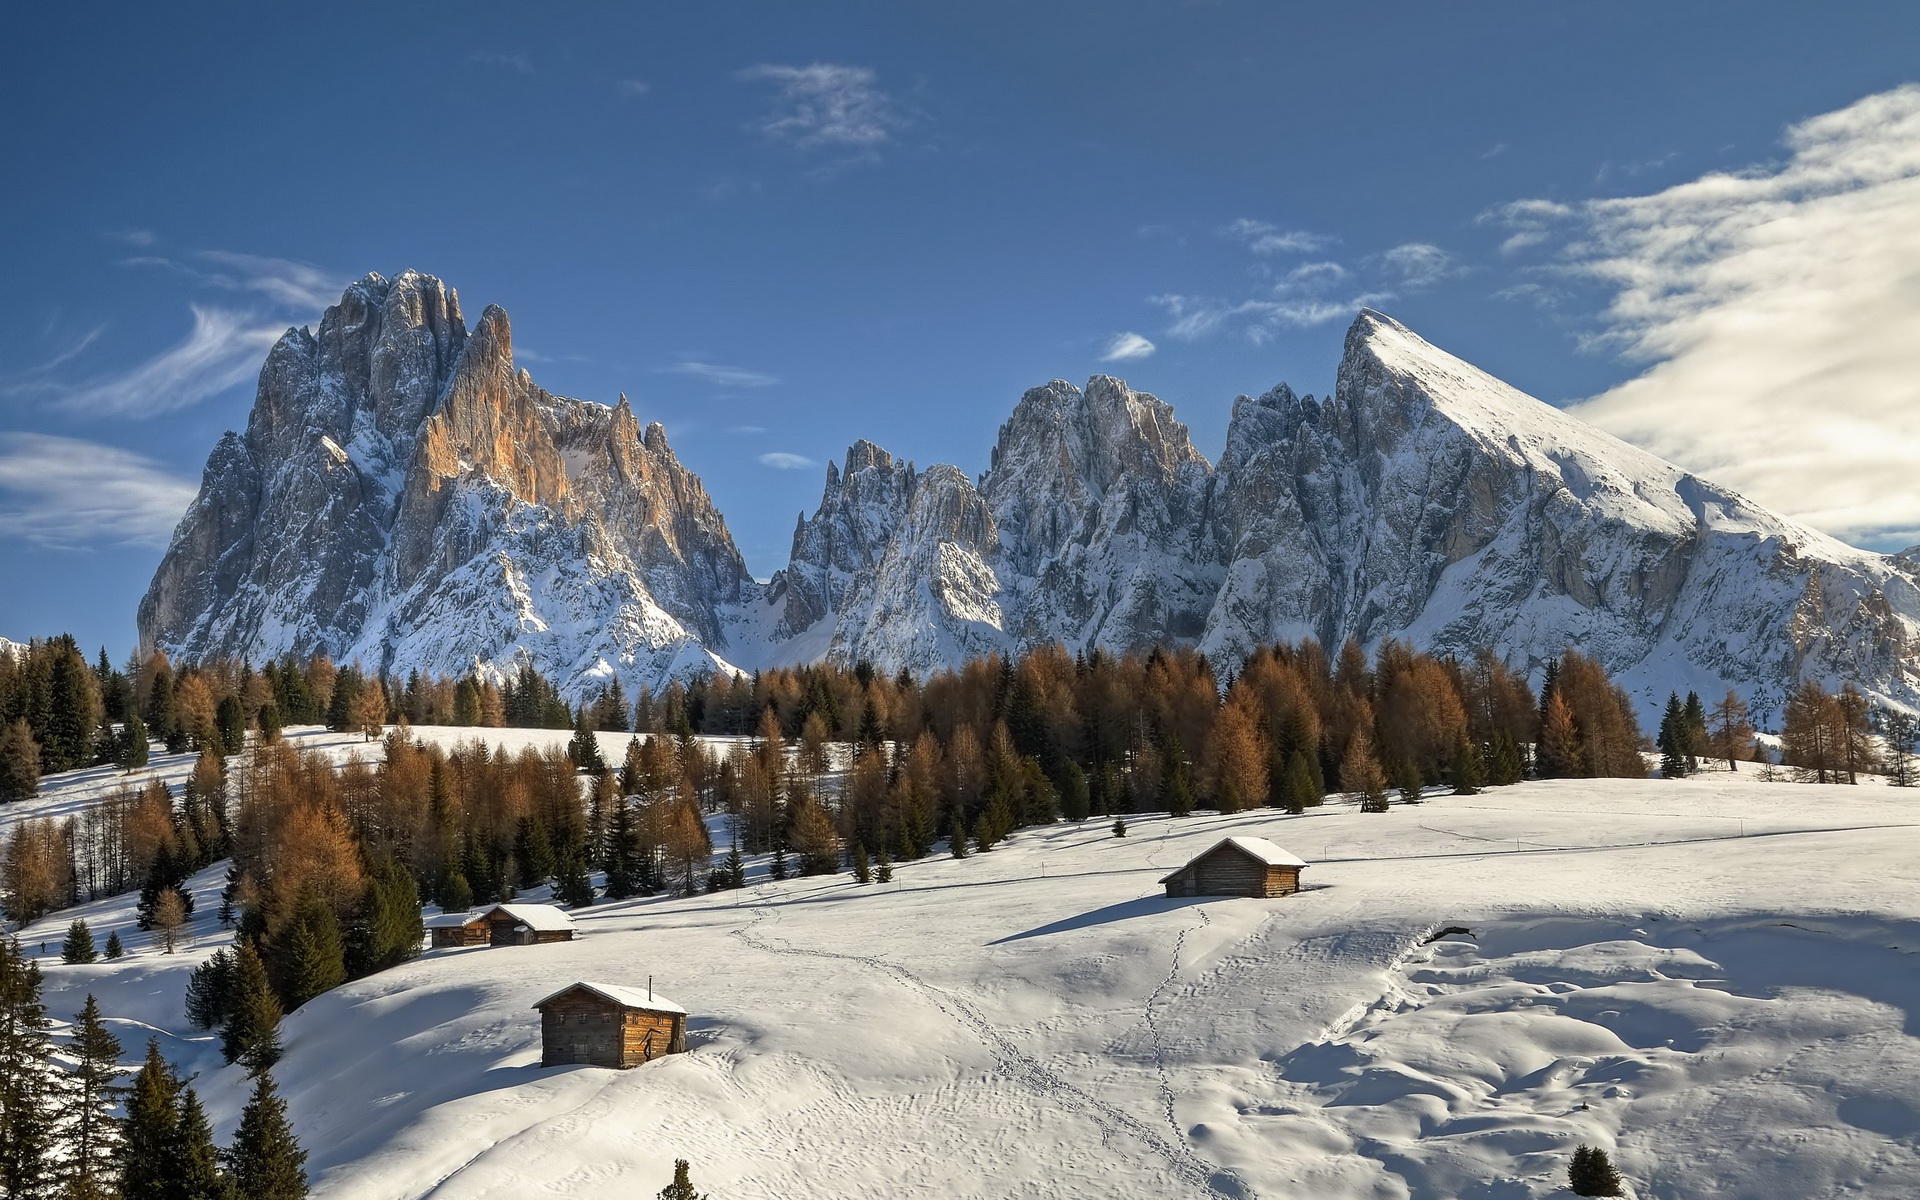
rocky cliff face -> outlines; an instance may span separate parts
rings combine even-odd
[[[514,366],[507,315],[490,307],[469,334],[453,292],[431,276],[408,272],[391,281],[370,274],[326,312],[315,335],[291,329],[269,353],[245,435],[226,434],[208,461],[200,495],[181,523],[139,611],[141,642],[186,657],[327,653],[393,671],[414,668],[445,674],[511,668],[523,654],[581,691],[616,672],[639,683],[716,662],[708,648],[720,639],[720,609],[758,594],[721,518],[696,478],[676,460],[658,424],[642,432],[624,396],[615,408],[550,395]]]
[[[188,657],[325,651],[389,669],[502,670],[525,655],[580,697],[617,671],[631,686],[693,671],[828,658],[922,671],[1045,641],[1118,652],[1188,641],[1229,663],[1260,642],[1315,637],[1327,644],[1401,637],[1445,651],[1485,644],[1530,667],[1572,645],[1599,657],[1647,704],[1675,689],[1734,686],[1775,712],[1796,679],[1853,680],[1895,703],[1920,702],[1920,553],[1870,555],[1783,519],[1508,387],[1376,313],[1363,312],[1350,329],[1333,396],[1318,400],[1285,387],[1237,400],[1221,461],[1211,467],[1164,402],[1102,375],[1081,389],[1057,380],[1021,397],[977,482],[950,465],[917,470],[864,440],[828,471],[820,507],[797,523],[790,562],[766,587],[753,582],[701,483],[677,461],[657,423],[642,430],[624,396],[614,408],[550,395],[514,366],[506,314],[490,307],[469,334],[454,294],[431,276],[357,282],[311,334],[293,329],[270,352],[246,433],[224,437],[139,611],[142,641]]]

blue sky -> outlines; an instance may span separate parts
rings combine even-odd
[[[1219,3],[713,4],[700,6],[238,5],[73,14],[46,5],[15,10],[0,58],[0,162],[0,569],[0,634],[17,638],[68,630],[121,656],[166,532],[220,431],[243,426],[263,346],[286,325],[311,323],[348,278],[418,267],[457,286],[470,321],[489,302],[509,310],[519,358],[549,390],[610,403],[623,390],[709,485],[756,575],[783,565],[796,513],[818,502],[821,465],[863,436],[915,460],[983,469],[996,427],[1026,386],[1108,370],[1174,403],[1204,453],[1217,456],[1233,396],[1280,382],[1324,393],[1353,307],[1366,301],[1546,401],[1583,407],[1598,422],[1854,542],[1888,550],[1920,540],[1919,460],[1919,334],[1920,6],[1906,4],[1288,5]]]

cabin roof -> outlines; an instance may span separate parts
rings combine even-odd
[[[490,916],[495,913],[503,913],[537,931],[561,931],[574,929],[575,925],[571,917],[564,911],[552,905],[532,904],[497,904],[481,915]]]
[[[1304,867],[1310,864],[1268,839],[1242,836],[1231,836],[1223,839],[1189,860],[1178,869],[1161,879],[1160,883],[1166,883],[1186,870],[1199,860],[1225,847],[1232,847],[1269,866],[1287,866]]]
[[[479,922],[486,916],[486,911],[462,911],[441,913],[425,919],[424,925],[426,929],[459,928]]]
[[[538,1010],[571,991],[585,989],[621,1007],[674,1015],[688,1015],[685,1008],[662,995],[616,985],[582,981],[568,985],[532,1005]]]

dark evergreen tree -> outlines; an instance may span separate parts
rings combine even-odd
[[[216,727],[223,752],[229,754],[239,754],[245,747],[247,720],[242,700],[237,694],[227,693],[219,701],[216,707]]]
[[[76,918],[69,926],[62,948],[62,962],[69,964],[89,964],[97,961],[98,953],[92,933],[84,919]]]
[[[124,947],[117,930],[111,930],[104,948],[104,958],[109,961],[117,960],[124,956]]]
[[[687,1160],[677,1159],[675,1164],[673,1181],[658,1193],[658,1200],[709,1200],[705,1195],[696,1191],[690,1181],[690,1165]]]
[[[1569,1189],[1577,1195],[1585,1197],[1615,1197],[1623,1194],[1622,1181],[1605,1150],[1581,1144],[1576,1150],[1569,1168]]]
[[[1062,815],[1065,819],[1078,822],[1084,820],[1090,815],[1091,809],[1089,781],[1086,771],[1076,761],[1068,760],[1063,767],[1060,790]]]
[[[180,1084],[172,1068],[161,1055],[157,1039],[150,1039],[144,1063],[135,1075],[126,1108],[124,1172],[120,1190],[127,1200],[166,1200],[174,1195],[174,1155],[179,1143],[179,1100]]]
[[[876,862],[875,877],[876,882],[883,884],[893,882],[893,867],[887,841],[883,840]]]
[[[864,842],[855,838],[851,856],[851,870],[856,882],[864,884],[870,882],[872,876],[870,860]]]
[[[1121,838],[1127,836],[1127,826],[1123,816],[1117,816],[1111,828],[1112,837]]]
[[[521,817],[517,825],[514,849],[514,858],[519,871],[519,885],[523,890],[542,886],[554,874],[554,852],[546,824],[536,815]]]
[[[474,902],[473,891],[464,873],[457,869],[450,871],[442,888],[442,897],[441,906],[444,912],[462,912],[471,909]]]
[[[568,905],[575,908],[582,908],[594,904],[595,894],[591,879],[582,858],[577,852],[569,851],[556,865],[556,876],[559,898]]]
[[[41,997],[41,974],[37,963],[12,939],[0,944],[0,1195],[25,1199],[44,1196],[53,1182],[56,1163],[55,1108],[62,1082],[52,1061],[48,1032],[50,1024]]]
[[[130,773],[148,764],[150,750],[147,728],[137,713],[129,713],[125,721],[117,764]]]
[[[344,941],[339,923],[332,910],[316,892],[309,891],[301,899],[286,926],[275,941],[274,969],[280,1001],[285,1011],[294,1011],[309,1000],[344,982],[347,978]]]
[[[270,984],[264,964],[250,943],[242,942],[235,952],[234,983],[227,1020],[222,1032],[222,1052],[226,1063],[241,1062],[252,1074],[265,1071],[278,1061],[281,1053],[278,1031],[282,1010]]]
[[[122,1046],[104,1026],[95,997],[90,993],[76,1018],[67,1053],[74,1061],[63,1100],[58,1138],[66,1153],[59,1168],[61,1200],[107,1200],[116,1195],[124,1136],[114,1111],[126,1089],[117,1082],[126,1072],[119,1067]]]
[[[219,1153],[214,1143],[210,1123],[193,1088],[184,1085],[181,1095],[171,1173],[175,1189],[171,1195],[182,1200],[250,1200],[235,1191],[232,1183],[220,1169]],[[124,1200],[138,1200],[131,1195]]]
[[[227,1172],[239,1193],[248,1200],[304,1200],[308,1193],[305,1170],[306,1154],[299,1146],[287,1116],[285,1103],[276,1093],[270,1072],[262,1071],[256,1075],[254,1092],[242,1112],[232,1145],[224,1156]]]
[[[1690,691],[1682,710],[1683,720],[1684,746],[1689,773],[1698,772],[1699,758],[1709,753],[1709,733],[1704,705],[1697,691]]]
[[[361,690],[366,685],[358,668],[352,665],[338,670],[325,716],[328,729],[338,732],[354,730],[354,709]]]
[[[1177,737],[1168,737],[1162,753],[1161,805],[1174,817],[1184,817],[1191,813],[1194,803],[1190,764],[1184,748]],[[1229,808],[1238,806],[1229,804]]]
[[[1418,768],[1410,756],[1402,755],[1395,760],[1394,771],[1395,786],[1403,803],[1410,804],[1419,804],[1423,797],[1423,782]]]
[[[1456,742],[1453,753],[1450,773],[1455,795],[1471,795],[1479,792],[1482,781],[1481,758],[1470,742],[1463,738]]]
[[[574,723],[574,733],[569,745],[569,757],[576,767],[596,775],[603,773],[608,769],[600,751],[588,708],[583,704]]]
[[[348,940],[347,964],[351,974],[356,977],[387,969],[419,955],[425,932],[420,914],[421,902],[416,883],[411,873],[396,864],[388,864],[367,886],[355,915]]]
[[[1683,778],[1690,773],[1683,727],[1685,720],[1684,710],[1677,693],[1670,692],[1656,738],[1656,744],[1661,753],[1662,774],[1670,779]]]
[[[784,847],[776,845],[769,869],[770,878],[777,881],[784,880],[789,877],[789,869],[785,857]]]
[[[271,742],[280,736],[285,720],[281,707],[275,701],[268,701],[262,704],[256,715],[256,722],[262,741]]]
[[[186,1014],[192,1024],[201,1029],[213,1029],[225,1023],[233,1001],[236,983],[235,956],[230,950],[220,949],[191,971],[185,993]]]
[[[1324,793],[1314,781],[1312,765],[1307,754],[1297,749],[1289,757],[1285,776],[1284,805],[1286,811],[1296,814],[1304,812],[1305,808],[1323,803]]]

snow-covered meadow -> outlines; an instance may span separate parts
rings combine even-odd
[[[1021,832],[989,854],[901,863],[892,885],[857,885],[847,875],[772,883],[756,865],[746,892],[600,904],[579,913],[580,940],[538,947],[443,950],[318,998],[285,1021],[286,1058],[276,1071],[326,1200],[652,1195],[686,1157],[699,1187],[717,1197],[1080,1196],[1515,1200],[1554,1194],[1576,1143],[1608,1146],[1639,1197],[1770,1200],[1920,1193],[1920,794],[1890,788],[1790,785],[1717,772],[1689,780],[1543,782],[1367,815],[1336,799],[1312,812],[1132,818],[1122,840],[1102,820]],[[93,990],[134,1058],[151,1033],[196,1081],[224,1137],[244,1098],[242,1078],[181,1012],[186,969],[217,944],[218,867],[198,877],[197,948],[167,957],[129,933],[130,959],[79,968],[56,961],[67,911],[22,932],[57,956],[44,963],[51,1011],[64,1018]],[[627,1071],[541,1067],[534,1000],[580,978],[657,989],[690,1009],[689,1053]],[[1269,837],[1311,861],[1303,893],[1282,899],[1162,898],[1158,878],[1229,832]],[[99,934],[132,927],[129,896],[81,908]],[[26,811],[71,809],[102,781],[79,774]],[[484,731],[503,743],[565,741],[566,731]],[[351,750],[353,739],[306,732],[302,740]],[[477,731],[420,730],[443,740]]]

